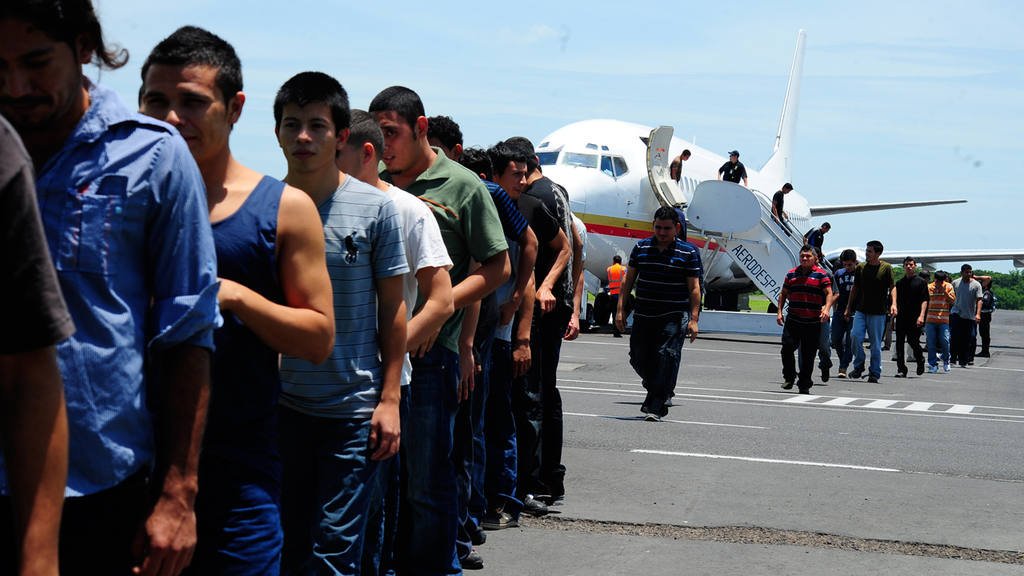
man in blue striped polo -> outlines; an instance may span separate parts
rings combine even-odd
[[[702,268],[699,253],[692,245],[677,238],[681,225],[677,212],[672,207],[661,207],[654,213],[654,235],[638,242],[631,252],[621,294],[627,296],[636,285],[633,325],[630,342],[630,363],[642,379],[647,395],[641,407],[647,421],[658,421],[669,412],[666,405],[677,378],[682,344],[688,331],[691,343],[697,336],[700,305],[700,277]],[[621,331],[625,329],[624,297],[619,298],[615,318],[616,328]]]
[[[805,244],[799,253],[800,265],[788,272],[779,296],[777,322],[783,329],[781,354],[782,358],[784,383],[781,388],[791,390],[796,379],[800,394],[808,394],[812,385],[811,376],[823,323],[829,322],[829,312],[832,301],[832,283],[827,273],[816,264],[816,252],[812,246]],[[800,367],[797,375],[793,352],[800,348]],[[784,322],[783,312],[787,299],[789,303],[788,313]]]

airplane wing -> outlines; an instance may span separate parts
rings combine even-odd
[[[919,265],[924,265],[931,269],[939,268],[934,264],[941,263],[952,263],[957,265],[955,272],[959,270],[959,265],[965,262],[994,261],[1002,261],[1011,260],[1015,268],[1024,268],[1024,249],[1004,249],[998,250],[970,249],[962,250],[931,250],[907,251],[885,250],[882,258],[895,266],[900,264],[905,257],[912,256]],[[828,253],[826,258],[831,261],[837,261],[841,250],[833,250]],[[858,254],[859,260],[864,261],[862,249],[854,249]]]
[[[949,204],[966,203],[966,199],[959,199],[955,200],[937,200],[921,201],[899,202],[864,204],[838,205],[810,207],[810,214],[812,217],[848,213],[897,209]]]

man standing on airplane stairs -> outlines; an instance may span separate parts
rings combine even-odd
[[[700,308],[700,255],[693,246],[675,238],[680,225],[677,214],[672,207],[661,207],[654,214],[654,235],[638,242],[631,252],[621,294],[628,295],[635,284],[637,289],[635,301],[633,328],[630,341],[630,363],[643,381],[647,394],[641,408],[647,421],[658,421],[669,413],[666,404],[677,379],[681,350],[687,330],[692,343],[698,334],[698,319]],[[625,298],[620,296],[615,317],[616,330],[625,331]]]
[[[799,348],[800,365],[797,382],[800,394],[809,394],[815,353],[818,348],[823,324],[827,326],[830,316],[829,311],[832,300],[832,282],[825,270],[816,264],[815,249],[805,244],[800,251],[800,265],[788,272],[779,296],[777,322],[783,329],[781,354],[782,358],[784,383],[782,388],[788,390],[792,388],[797,375],[793,353]],[[789,310],[784,322],[782,309],[789,299]]]

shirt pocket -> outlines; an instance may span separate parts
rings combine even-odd
[[[95,181],[66,191],[62,212],[61,237],[55,264],[58,270],[112,276],[116,276],[116,270],[119,244],[118,239],[124,212],[127,193],[128,177],[120,175],[107,175]]]

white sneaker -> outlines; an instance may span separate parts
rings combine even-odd
[[[940,368],[936,365],[932,366],[928,366],[928,373],[933,374],[934,374],[938,373],[939,369]]]
[[[943,368],[943,372],[946,373],[950,373],[951,371],[950,365],[948,364],[944,364]]]

